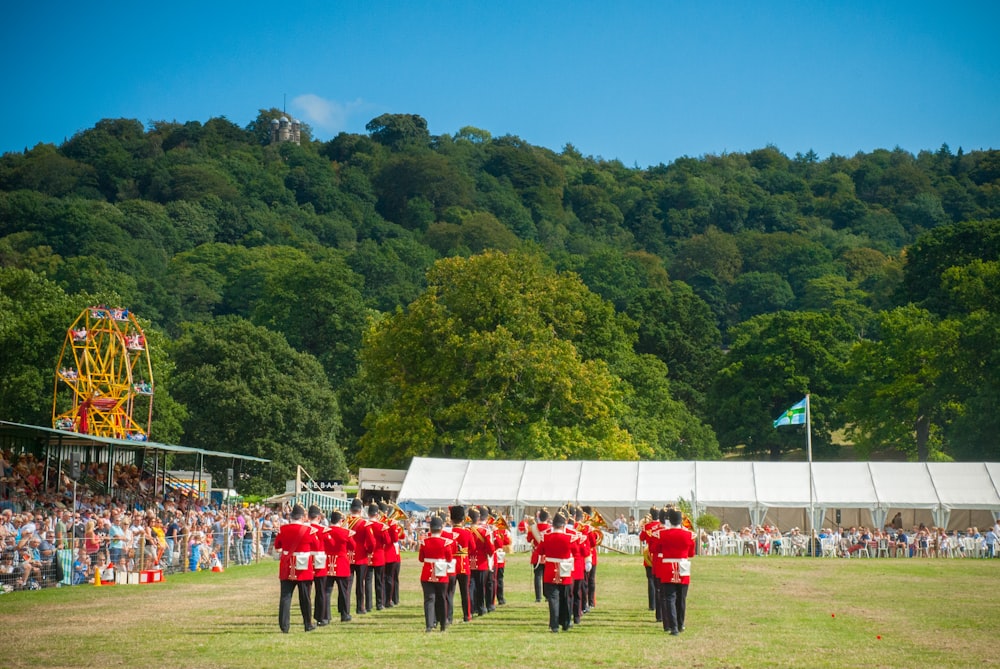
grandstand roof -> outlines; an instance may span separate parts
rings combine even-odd
[[[112,445],[118,448],[124,448],[134,450],[152,450],[226,458],[267,463],[272,462],[268,459],[252,456],[149,441],[137,441],[91,435],[45,427],[0,420],[0,436],[32,436],[38,438],[44,438],[50,441],[55,437],[65,444],[84,442]]]

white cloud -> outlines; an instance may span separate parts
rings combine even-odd
[[[292,101],[293,107],[300,110],[302,118],[315,128],[330,133],[335,133],[346,130],[349,118],[369,105],[358,99],[352,102],[344,103],[326,99],[314,94],[310,93],[295,97]]]

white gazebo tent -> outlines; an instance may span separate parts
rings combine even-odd
[[[894,511],[909,514],[908,525],[924,518],[938,526],[961,524],[960,530],[972,524],[982,527],[1000,515],[1000,463],[891,463],[887,462],[807,463],[723,461],[696,462],[574,461],[503,461],[414,458],[399,492],[399,501],[411,500],[429,507],[477,503],[513,508],[518,518],[527,507],[547,506],[553,511],[568,503],[593,505],[607,510],[627,508],[639,519],[647,507],[683,499],[690,501],[697,512],[707,509],[724,519],[732,515],[735,525],[762,523],[766,517],[785,530],[792,525],[832,526],[839,511],[857,513],[848,524],[883,526]],[[812,522],[804,524],[799,521],[812,509]],[[955,511],[967,512],[954,519]]]

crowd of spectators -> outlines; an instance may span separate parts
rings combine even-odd
[[[710,533],[701,530],[700,541],[705,554],[733,553],[758,556],[777,555],[815,555],[846,558],[856,557],[995,558],[1000,550],[1000,519],[991,527],[983,531],[976,527],[970,527],[963,531],[948,531],[944,528],[915,525],[909,531],[903,528],[896,517],[893,524],[888,524],[880,531],[861,526],[837,528],[824,528],[815,533],[814,542],[809,542],[809,534],[796,527],[786,532],[767,524],[754,527],[746,526],[737,531],[724,524],[718,532]]]
[[[116,464],[112,467],[113,494],[94,493],[88,486],[77,486],[76,497],[67,478],[60,487],[58,472],[52,469],[46,474],[44,464],[28,453],[16,457],[8,451],[0,452],[0,592],[89,583],[114,580],[115,574],[157,569],[168,571],[206,570],[232,565],[248,564],[270,554],[273,538],[289,509],[271,509],[261,505],[219,506],[180,489],[158,494],[151,478],[134,465]],[[107,463],[86,465],[84,475],[98,481],[107,480]]]

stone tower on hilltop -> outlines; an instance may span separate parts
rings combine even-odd
[[[287,116],[283,116],[279,119],[273,119],[270,123],[270,143],[273,144],[283,142],[292,142],[296,144],[300,144],[300,122],[294,118],[290,120]]]

